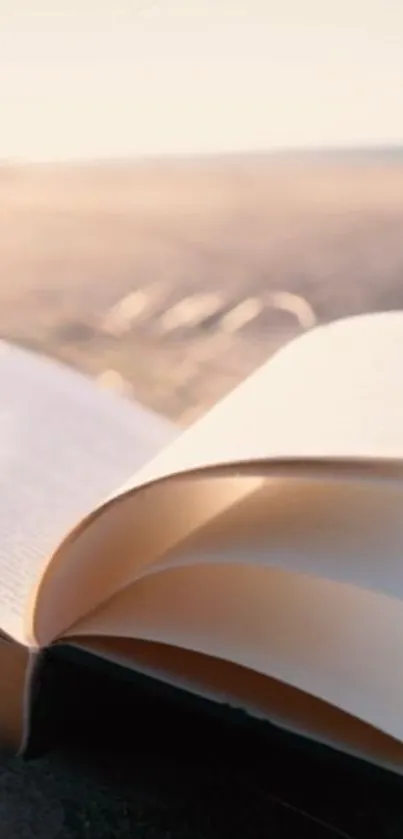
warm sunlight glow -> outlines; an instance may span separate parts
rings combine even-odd
[[[113,0],[75,0],[62,4],[46,0],[0,0],[0,99],[1,113],[0,158],[46,159],[248,150],[305,145],[396,143],[403,139],[403,51],[400,44],[403,27],[403,5],[393,0],[343,0],[324,4],[319,0],[283,0],[282,4],[269,0]]]

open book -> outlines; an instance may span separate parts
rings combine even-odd
[[[0,553],[0,669],[0,733],[3,741],[23,753],[29,737],[31,699],[42,651],[62,642],[215,701],[228,704],[300,734],[400,772],[403,767],[403,684],[401,673],[403,639],[403,312],[354,317],[312,330],[288,345],[183,434],[157,417],[55,363],[4,343],[0,349],[1,542]]]

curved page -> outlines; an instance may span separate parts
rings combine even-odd
[[[362,589],[354,586],[272,568],[229,563],[221,565],[209,564],[171,569],[143,578],[75,628],[73,635],[97,635],[127,637],[168,644],[221,658],[251,669],[311,694],[399,740],[403,740],[403,684],[401,678],[403,623],[403,601]]]
[[[45,645],[66,632],[68,628],[139,577],[156,569],[179,561],[184,550],[215,521],[220,521],[226,511],[235,519],[241,506],[250,496],[253,500],[260,488],[269,487],[266,497],[269,505],[271,492],[276,498],[277,486],[285,488],[288,481],[297,478],[308,486],[317,480],[323,489],[324,482],[347,486],[350,479],[358,486],[372,482],[391,488],[391,493],[402,485],[401,470],[368,470],[363,463],[358,466],[333,462],[321,464],[272,463],[266,466],[237,468],[236,472],[229,466],[226,471],[205,470],[195,475],[185,473],[138,489],[112,501],[85,521],[64,541],[47,566],[35,591],[27,615],[25,634],[34,644]]]
[[[377,479],[386,462],[396,471],[395,480],[402,479],[403,427],[403,401],[397,397],[401,383],[400,353],[403,348],[403,313],[390,313],[352,318],[312,331],[283,349],[259,371],[137,474],[118,495],[121,501],[113,507],[113,499],[102,514],[88,520],[66,541],[48,566],[39,588],[33,595],[33,610],[39,605],[32,624],[26,628],[27,636],[42,643],[65,631],[67,626],[101,602],[108,590],[110,596],[149,564],[160,560],[212,517],[220,514],[256,487],[265,468],[275,470],[281,459],[303,475],[325,464],[330,478],[342,466],[356,464],[366,478]],[[194,469],[217,468],[227,463],[227,478],[214,479],[206,473],[204,483],[190,474],[184,483],[174,483],[172,475]],[[63,604],[60,608],[60,587],[68,566],[76,586],[76,594],[64,592]],[[239,463],[249,470],[251,484],[244,484]],[[122,496],[131,489],[138,488],[138,495],[132,500]],[[152,483],[164,476],[171,476],[169,485]],[[74,601],[75,617],[70,607]]]
[[[334,747],[347,753],[364,758],[399,772],[403,772],[403,744],[335,707],[297,689],[271,678],[227,661],[165,644],[120,638],[91,637],[74,639],[74,645],[100,657],[145,675],[151,678],[202,697],[243,711],[254,717],[267,720],[279,727]]]
[[[266,481],[192,534],[159,562],[144,570],[143,576],[161,569],[182,565],[234,562],[276,567],[291,571],[303,572],[331,580],[351,583],[359,587],[381,592],[403,600],[403,484],[376,480],[330,480],[323,477],[290,476]]]
[[[236,389],[129,481],[125,489],[174,473],[219,464],[284,459],[382,459],[401,460],[403,456],[403,375],[401,361],[403,353],[403,312],[390,312],[358,316],[336,322],[312,330],[288,344]]]
[[[10,635],[25,642],[23,619],[29,593],[41,574],[45,562],[76,523],[102,503],[115,487],[124,481],[177,434],[171,425],[153,414],[112,393],[103,391],[91,380],[50,360],[6,343],[0,343],[0,492],[1,502],[0,525],[0,626]]]

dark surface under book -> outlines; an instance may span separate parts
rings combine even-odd
[[[91,778],[92,792],[86,802],[64,804],[64,825],[56,835],[62,837],[146,837],[150,839],[218,839],[237,836],[253,839],[295,837],[384,837],[390,839],[403,836],[403,781],[364,763],[249,718],[240,713],[202,700],[65,646],[48,651],[43,664],[34,709],[34,736],[31,742],[31,757],[50,750],[50,755],[63,755],[77,771]],[[106,821],[101,790],[108,787],[108,813]]]

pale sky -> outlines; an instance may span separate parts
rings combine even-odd
[[[53,160],[57,159],[256,150],[268,150],[280,147],[403,143],[403,0],[155,0],[0,0],[0,158]]]

